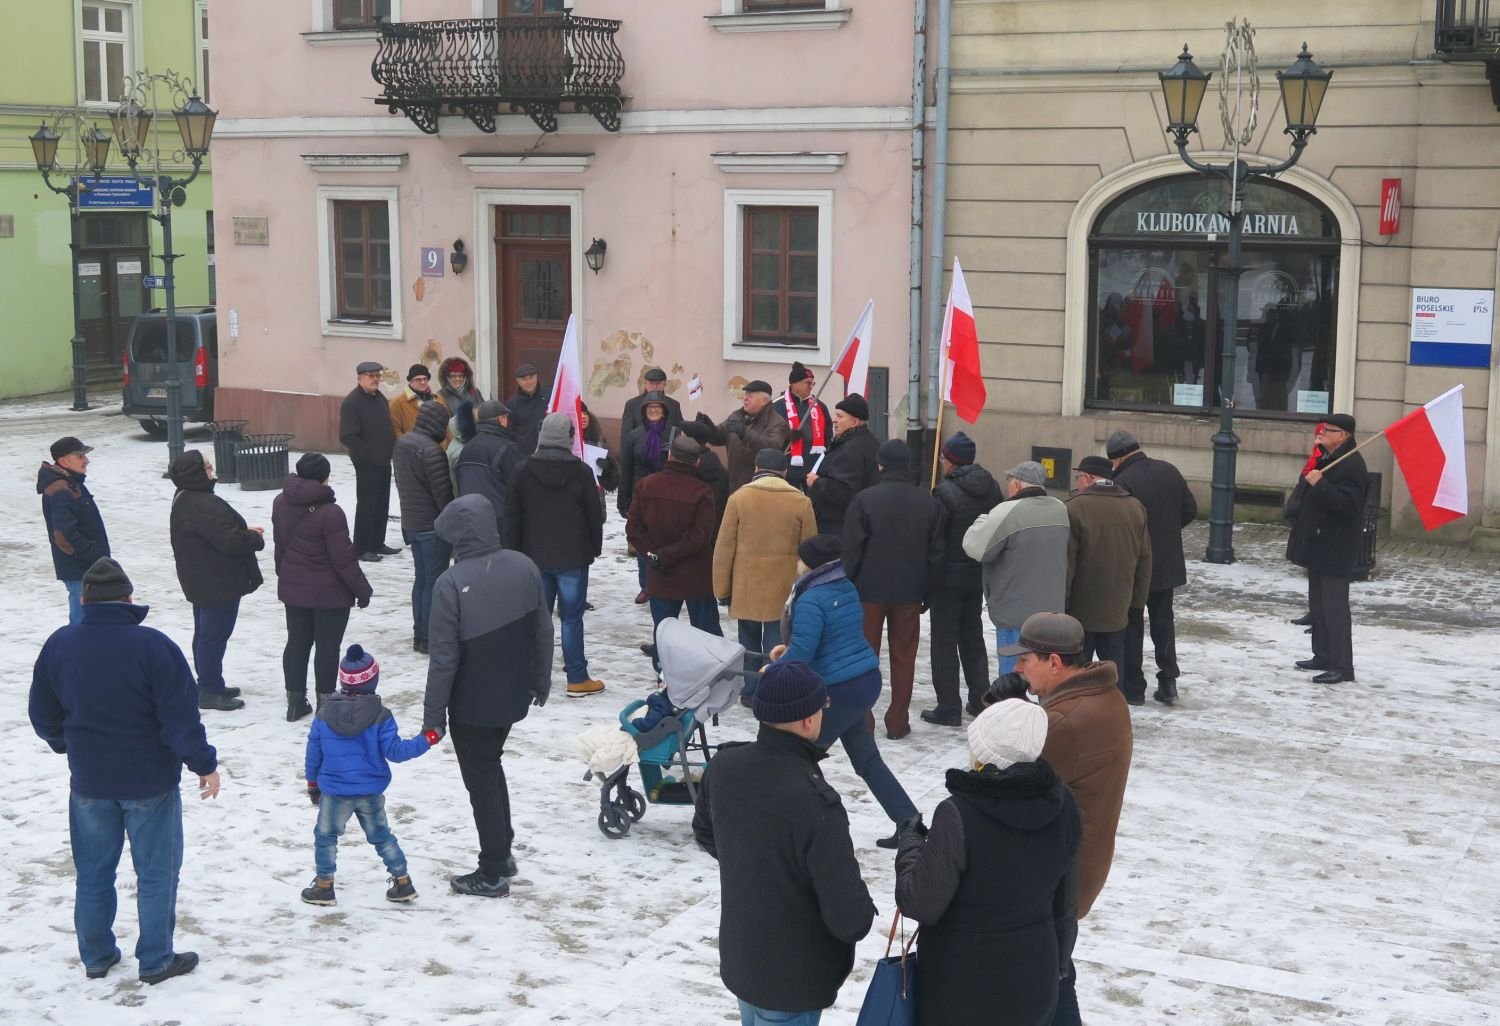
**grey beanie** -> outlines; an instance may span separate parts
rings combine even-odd
[[[538,448],[554,448],[572,450],[573,426],[572,420],[566,413],[556,412],[547,415],[542,421],[538,437]]]
[[[133,585],[120,564],[112,558],[105,556],[95,561],[82,578],[82,599],[87,602],[121,601],[133,596]]]

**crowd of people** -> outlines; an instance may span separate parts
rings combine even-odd
[[[876,842],[897,852],[897,906],[921,924],[918,1022],[1077,1023],[1072,939],[1107,879],[1133,745],[1128,707],[1145,703],[1144,640],[1149,620],[1160,704],[1179,700],[1172,593],[1187,582],[1181,532],[1198,510],[1183,476],[1122,429],[1073,469],[1076,487],[1065,501],[1049,494],[1047,469],[1028,460],[992,476],[963,431],[942,441],[937,488],[925,489],[907,443],[875,438],[865,397],[849,394],[829,411],[814,394],[814,374],[795,363],[780,397],[765,380],[751,381],[728,416],[684,418],[658,367],[646,370],[612,454],[594,417],[550,413],[534,366],[518,367],[515,394],[503,402],[480,395],[466,360],[445,360],[436,392],[425,364],[411,366],[401,396],[383,395],[380,364],[362,363],[342,407],[341,435],[357,476],[353,530],[331,487],[328,456],[303,454],[271,506],[272,556],[287,627],[282,666],[289,722],[313,715],[304,773],[318,814],[310,904],[333,904],[337,840],[354,816],[388,868],[392,902],[417,895],[383,807],[390,767],[450,739],[471,804],[479,843],[477,869],[449,881],[457,894],[503,897],[517,869],[503,754],[512,729],[551,695],[555,614],[568,698],[588,698],[607,688],[590,670],[585,645],[589,568],[601,555],[608,494],[613,490],[653,625],[686,612],[694,628],[721,635],[723,614],[734,618],[749,672],[741,699],[762,725],[754,743],[722,746],[704,775],[693,834],[721,864],[721,970],[746,1022],[815,1022],[851,969],[853,946],[869,930],[874,907],[860,875],[840,798],[816,769],[836,740],[895,828]],[[198,710],[236,711],[246,703],[222,670],[242,599],[260,587],[265,534],[214,493],[214,466],[197,451],[174,461],[170,536],[180,587],[193,612],[192,666],[168,637],[147,627],[85,482],[91,448],[70,436],[56,441],[37,481],[57,576],[66,586],[71,622],[49,638],[35,665],[30,712],[38,735],[70,759],[79,950],[90,978],[102,977],[121,958],[112,933],[115,869],[127,834],[136,857],[143,928],[136,959],[147,983],[191,971],[197,956],[172,950],[171,927],[181,849],[180,766],[198,774],[204,798],[218,794],[217,763]],[[1353,680],[1347,596],[1364,481],[1349,416],[1328,418],[1289,505],[1291,559],[1308,568],[1315,681]],[[428,663],[421,733],[405,740],[376,692],[380,667],[362,645],[343,646],[352,608],[368,606],[374,592],[360,565],[399,553],[384,541],[392,478],[412,567],[412,646]],[[947,773],[949,792],[928,825],[878,749],[873,711],[885,689],[878,652],[889,643],[890,689],[883,725],[887,742],[909,736],[922,616],[930,617],[932,702],[922,720],[967,732],[972,765]],[[86,660],[119,666],[108,724],[101,721]],[[986,610],[995,633],[995,665],[983,633]]]

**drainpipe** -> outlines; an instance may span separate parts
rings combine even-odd
[[[930,289],[928,293],[928,344],[930,353],[928,402],[926,429],[935,430],[941,398],[940,335],[945,296],[941,289],[943,278],[948,164],[949,98],[952,0],[938,0],[937,61],[935,72],[935,146],[933,198],[930,239]]]
[[[922,342],[922,288],[923,280],[922,245],[924,189],[925,179],[924,156],[926,70],[926,9],[928,0],[916,0],[914,12],[911,161],[912,182],[909,287],[909,355],[906,432],[909,444],[920,445],[921,419]]]

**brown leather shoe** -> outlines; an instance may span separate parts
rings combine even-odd
[[[634,603],[638,605],[645,604],[649,601],[649,597],[646,591],[642,590],[637,595],[634,600]]]
[[[894,729],[887,726],[887,739],[894,741],[903,739],[911,733],[911,728],[909,723]]]

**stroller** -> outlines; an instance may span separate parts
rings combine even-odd
[[[656,642],[666,696],[673,710],[644,732],[631,722],[649,704],[644,700],[631,701],[619,714],[620,728],[634,740],[644,794],[629,787],[629,762],[608,774],[588,773],[601,781],[598,827],[608,839],[627,837],[633,823],[643,818],[648,802],[666,805],[692,805],[697,799],[698,787],[692,772],[705,770],[716,746],[709,743],[705,720],[716,722],[718,714],[734,704],[740,693],[739,677],[758,678],[761,672],[742,669],[746,650],[735,641],[701,631],[674,617],[658,624]],[[681,770],[681,781],[664,774],[671,769]]]

